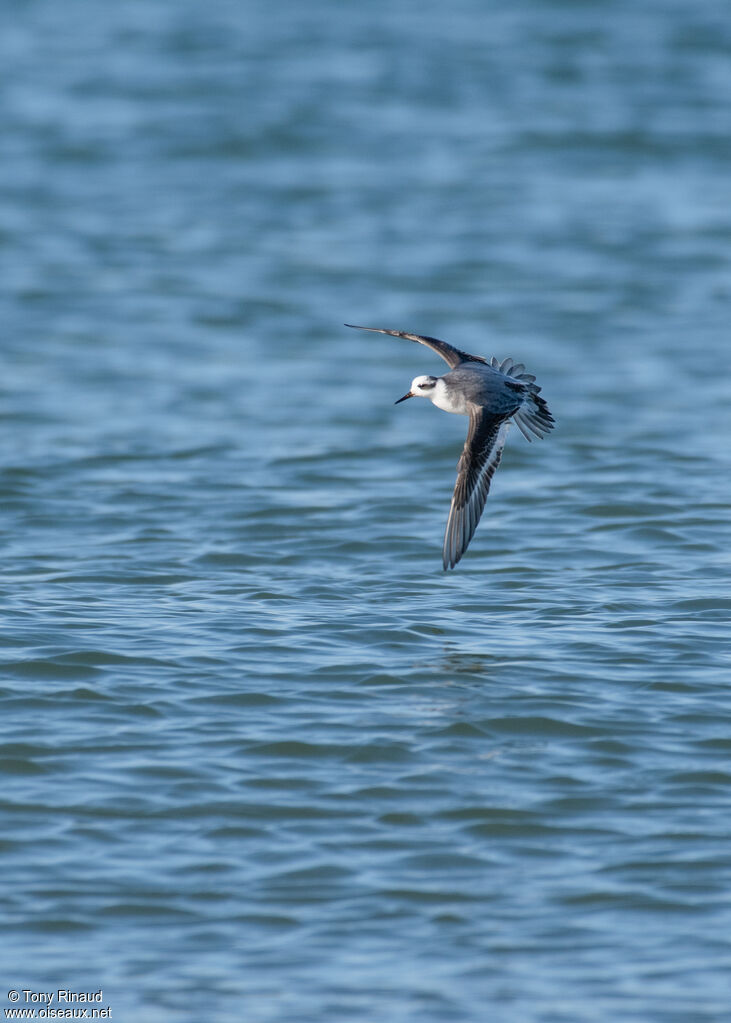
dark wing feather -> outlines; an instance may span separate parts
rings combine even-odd
[[[344,324],[345,326],[363,330],[377,332],[418,342],[430,348],[442,357],[452,370],[464,362],[477,362],[487,364],[487,359],[464,352],[437,338],[388,329],[368,327],[348,324]]]
[[[489,491],[491,480],[500,462],[507,431],[506,416],[492,415],[477,407],[471,414],[468,435],[458,466],[458,474],[445,533],[443,549],[443,569],[455,567],[467,549],[481,516]]]

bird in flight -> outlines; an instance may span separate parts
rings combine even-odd
[[[449,372],[442,376],[423,375],[415,377],[408,392],[396,404],[414,396],[425,397],[443,411],[469,416],[468,434],[457,468],[457,478],[445,532],[443,547],[443,566],[445,570],[455,567],[467,549],[482,514],[492,478],[500,462],[510,419],[529,442],[532,435],[542,438],[554,427],[554,420],[535,382],[535,376],[525,372],[525,366],[508,358],[501,363],[494,357],[490,360],[464,352],[437,338],[393,330],[344,324],[349,327],[381,333],[410,340],[431,348],[449,365]]]

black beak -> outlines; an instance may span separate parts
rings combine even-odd
[[[398,404],[402,402],[411,397],[415,396],[413,392],[409,390],[409,392],[395,402],[394,404]]]

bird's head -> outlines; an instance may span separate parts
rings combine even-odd
[[[401,398],[394,403],[397,404],[407,399],[415,396],[430,397],[434,392],[438,378],[434,376],[426,375],[416,376],[412,382],[410,390]]]

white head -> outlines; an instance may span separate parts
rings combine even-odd
[[[438,381],[438,377],[427,375],[422,375],[414,378],[409,391],[394,404],[397,404],[411,397],[418,396],[430,398],[434,395]]]

